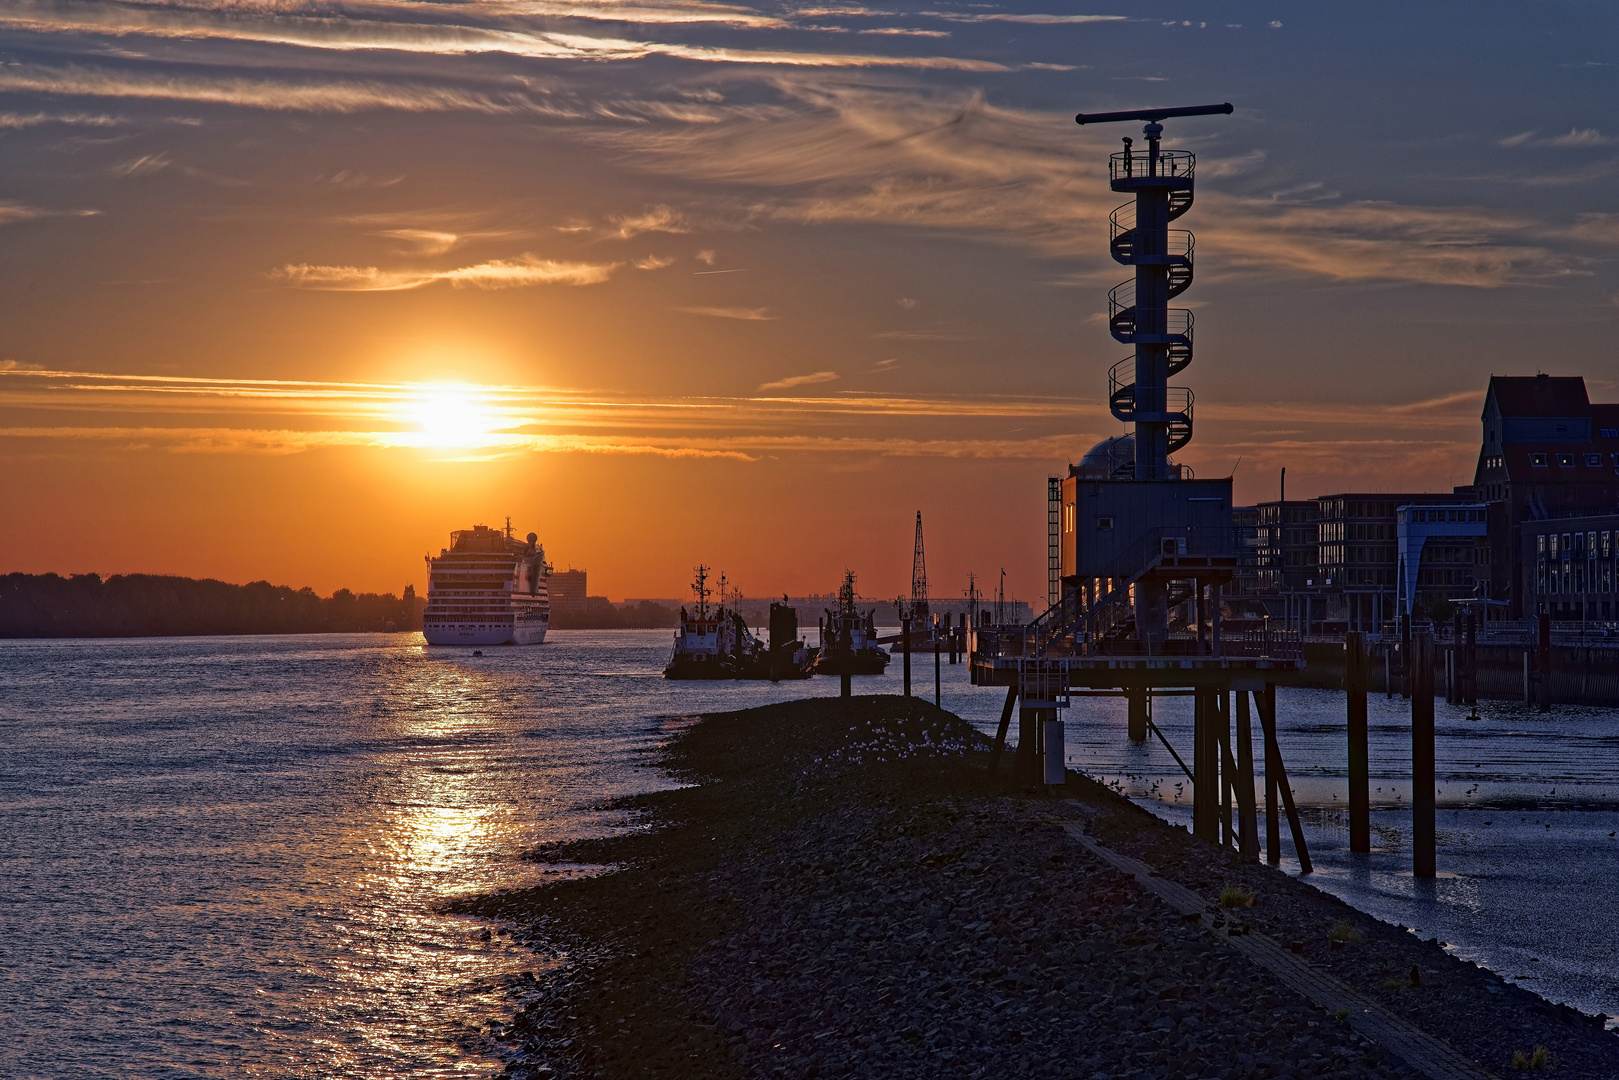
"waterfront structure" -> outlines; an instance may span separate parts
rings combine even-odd
[[[1127,698],[1130,739],[1142,742],[1152,730],[1152,699],[1163,692],[1193,696],[1195,721],[1190,767],[1176,754],[1193,785],[1193,833],[1238,845],[1245,861],[1259,860],[1250,695],[1264,732],[1266,810],[1273,827],[1284,804],[1302,869],[1309,871],[1309,858],[1276,741],[1274,680],[1301,667],[1296,640],[1264,630],[1229,640],[1222,636],[1221,592],[1238,574],[1251,533],[1234,524],[1230,477],[1199,480],[1169,458],[1193,437],[1192,393],[1167,382],[1192,362],[1192,312],[1167,306],[1193,282],[1192,234],[1167,227],[1193,204],[1195,158],[1189,152],[1160,149],[1163,118],[1230,113],[1225,105],[1078,116],[1078,123],[1145,120],[1146,154],[1136,154],[1131,138],[1109,162],[1110,186],[1135,198],[1112,213],[1110,251],[1115,261],[1134,268],[1134,276],[1109,293],[1109,331],[1134,351],[1109,372],[1109,404],[1115,417],[1133,426],[1130,434],[1098,442],[1065,477],[1048,478],[1048,565],[1056,570],[1061,593],[1045,613],[1028,626],[979,628],[971,657],[973,683],[1008,687],[990,767],[997,769],[1014,706],[1021,705],[1014,778],[1023,784],[1064,778],[1060,712],[1075,694],[1110,694]],[[1171,627],[1171,609],[1190,610],[1191,623]],[[1267,838],[1271,861],[1281,856],[1275,832]]]
[[[1455,505],[1403,505],[1396,508],[1398,613],[1409,618],[1413,615],[1419,593],[1423,590],[1450,598],[1473,598],[1477,588],[1479,555],[1487,555],[1488,547],[1477,542],[1487,538],[1487,503],[1466,502]]]
[[[451,532],[451,545],[436,556],[428,556],[429,594],[423,617],[423,633],[428,645],[542,644],[551,621],[545,555],[535,533],[530,532],[525,541],[514,540],[509,520],[504,531],[479,524],[472,529]]]
[[[1549,604],[1566,610],[1574,602],[1567,593],[1538,593],[1526,587],[1538,566],[1536,553],[1525,547],[1525,538],[1554,535],[1549,523],[1559,519],[1611,513],[1619,506],[1619,404],[1592,404],[1583,378],[1540,375],[1520,377],[1492,376],[1481,415],[1483,432],[1473,487],[1489,506],[1489,579],[1491,596],[1506,600],[1513,619],[1536,615],[1538,605]],[[1531,523],[1542,523],[1538,531],[1527,527]]]

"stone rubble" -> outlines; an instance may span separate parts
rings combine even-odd
[[[1240,883],[1256,902],[1226,915],[1299,947],[1313,960],[1500,1074],[1511,1074],[1511,1053],[1546,1045],[1563,1076],[1619,1076],[1619,1040],[1588,1019],[1547,1003],[1267,867],[1240,867],[1230,852],[1197,842],[1098,785],[1075,778],[1059,798],[1010,791],[984,774],[986,742],[961,719],[915,700],[869,698],[811,700],[707,717],[681,730],[664,749],[664,767],[695,785],[631,800],[658,828],[530,853],[544,862],[616,865],[617,871],[459,903],[455,910],[512,924],[515,936],[555,965],[513,987],[518,1015],[489,1029],[512,1078],[732,1077],[808,1080],[843,1078],[1142,1078],[1417,1077],[1418,1073],[1232,951],[1066,837],[1051,818],[1079,816],[1103,844],[1146,861],[1215,903],[1222,887]],[[1419,967],[1422,987],[1382,988]],[[1344,922],[1356,940],[1333,945],[1328,930]]]

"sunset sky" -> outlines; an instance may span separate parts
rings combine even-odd
[[[1121,426],[1106,413],[1106,369],[1129,351],[1106,334],[1106,289],[1128,275],[1107,256],[1105,155],[1140,126],[1076,127],[1074,112],[1233,101],[1234,116],[1168,121],[1166,145],[1198,152],[1197,280],[1181,302],[1197,310],[1196,437],[1177,457],[1205,477],[1235,474],[1238,501],[1274,498],[1283,465],[1292,497],[1342,490],[1445,489],[1471,479],[1485,379],[1491,374],[1584,374],[1597,400],[1619,399],[1614,333],[1619,320],[1619,19],[1612,4],[1001,3],[757,4],[627,0],[5,2],[0,27],[0,571],[158,572],[358,591],[425,587],[423,556],[475,521],[538,532],[555,564],[589,569],[592,591],[617,598],[681,596],[698,561],[722,568],[748,595],[829,591],[848,565],[869,597],[908,590],[914,512],[924,512],[934,593],[949,597],[1005,568],[1019,598],[1044,593],[1044,480]]]

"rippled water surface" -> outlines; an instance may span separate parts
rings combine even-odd
[[[839,691],[834,679],[776,685],[668,683],[659,678],[671,632],[555,632],[543,647],[427,650],[414,635],[0,642],[0,1077],[478,1077],[501,1069],[486,1026],[509,1015],[537,958],[476,922],[435,913],[445,898],[541,881],[547,870],[516,857],[537,843],[634,826],[606,800],[663,785],[649,753],[681,715]],[[1317,865],[1314,883],[1387,920],[1413,927],[1557,1000],[1619,1014],[1619,718],[1613,711],[1567,708],[1543,718],[1512,704],[1484,704],[1480,721],[1439,702],[1440,880],[1421,884],[1410,877],[1408,705],[1371,698],[1376,845],[1370,857],[1347,853],[1344,698],[1340,693],[1281,691],[1281,741]],[[1070,762],[1181,824],[1190,818],[1190,789],[1162,746],[1129,744],[1118,699],[1080,699],[1065,714]],[[942,665],[944,704],[992,733],[1005,692],[966,687],[966,667]],[[1183,755],[1190,746],[1190,702],[1164,699],[1155,718]],[[857,680],[858,692],[899,691],[899,660],[884,677]],[[934,675],[930,657],[918,658],[915,687],[931,698]]]
[[[0,1075],[8,1077],[419,1077],[488,1075],[501,1067],[478,1028],[511,1011],[512,975],[537,968],[533,954],[480,936],[483,925],[434,913],[445,897],[537,882],[544,870],[515,857],[538,842],[623,827],[623,814],[597,809],[604,800],[663,784],[648,758],[670,718],[708,708],[738,707],[837,690],[837,682],[722,684],[667,683],[659,677],[672,632],[555,632],[543,647],[427,650],[416,635],[387,635],[0,642]]]

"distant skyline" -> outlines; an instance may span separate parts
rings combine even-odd
[[[1585,375],[1594,400],[1619,400],[1617,21],[1611,5],[1039,4],[740,4],[682,0],[468,0],[458,3],[13,0],[0,14],[0,571],[155,572],[381,592],[426,584],[422,558],[477,521],[539,532],[554,563],[586,568],[598,595],[678,597],[697,561],[721,568],[749,595],[828,593],[848,566],[874,598],[908,591],[914,512],[926,518],[930,579],[943,597],[999,575],[1025,600],[1044,593],[1044,480],[1121,427],[1106,412],[1106,369],[1128,351],[1106,334],[1106,289],[1128,276],[1107,255],[1105,156],[1140,126],[1077,127],[1074,112],[1232,100],[1234,116],[1168,121],[1165,144],[1199,153],[1197,204],[1181,222],[1197,234],[1195,440],[1176,457],[1207,477],[1234,473],[1240,503],[1274,498],[1282,466],[1291,497],[1345,490],[1437,490],[1470,481],[1489,374]]]

